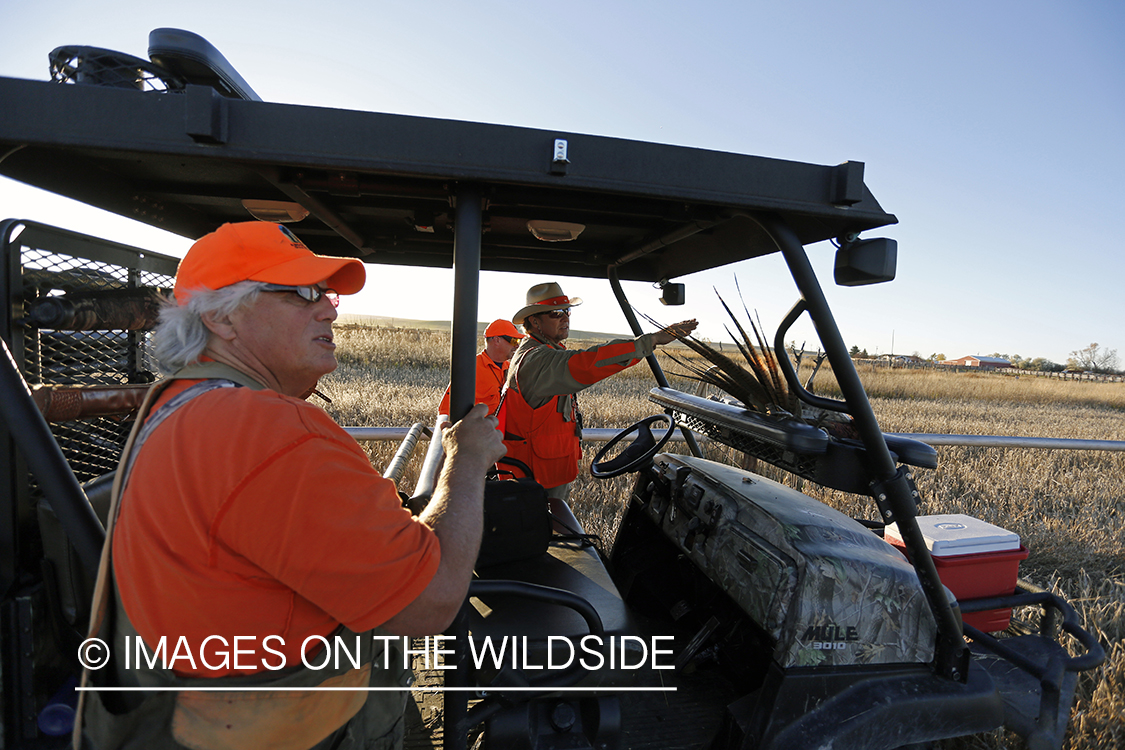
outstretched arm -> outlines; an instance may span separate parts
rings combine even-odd
[[[622,339],[582,350],[563,350],[542,346],[532,350],[518,368],[518,386],[522,396],[534,408],[541,406],[555,396],[577,393],[587,387],[629,367],[653,352],[656,346],[669,343],[679,336],[688,335],[699,325],[694,319],[675,324],[652,334],[645,334],[635,339]]]
[[[690,334],[697,328],[699,322],[695,319],[691,319],[667,326],[653,335],[653,340],[656,345],[662,345]]]

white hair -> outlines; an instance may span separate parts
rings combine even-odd
[[[186,304],[181,306],[170,300],[162,307],[153,335],[153,351],[161,373],[168,375],[198,361],[210,340],[211,332],[203,322],[203,315],[212,313],[222,316],[228,315],[243,306],[253,303],[266,284],[254,281],[243,281],[215,290],[205,288],[194,291]]]

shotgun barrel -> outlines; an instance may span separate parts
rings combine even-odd
[[[148,330],[155,326],[164,297],[168,290],[153,288],[114,290],[93,293],[69,294],[41,298],[31,304],[26,320],[31,326],[42,329],[79,331],[96,330]]]
[[[138,410],[149,388],[150,384],[134,384],[136,385],[91,386],[39,385],[30,387],[32,397],[39,411],[48,422],[61,422],[100,416],[129,416]]]

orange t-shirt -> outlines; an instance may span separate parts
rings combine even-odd
[[[394,484],[378,475],[357,443],[318,407],[271,391],[241,387],[216,389],[196,397],[164,420],[139,451],[123,497],[113,540],[114,574],[126,614],[151,651],[165,635],[169,657],[184,636],[196,665],[181,657],[169,665],[177,674],[203,676],[256,672],[281,661],[271,650],[284,654],[286,666],[300,665],[303,641],[310,635],[328,635],[342,623],[358,633],[379,625],[400,612],[422,592],[436,572],[441,551],[435,534],[403,508]],[[166,388],[156,406],[198,381],[181,381]],[[311,655],[321,644],[313,639],[304,650]]]

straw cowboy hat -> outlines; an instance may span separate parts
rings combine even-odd
[[[548,282],[535,285],[529,289],[526,295],[526,306],[513,316],[512,321],[516,325],[523,324],[526,318],[532,315],[576,306],[582,304],[582,299],[577,297],[567,297],[557,282]]]

